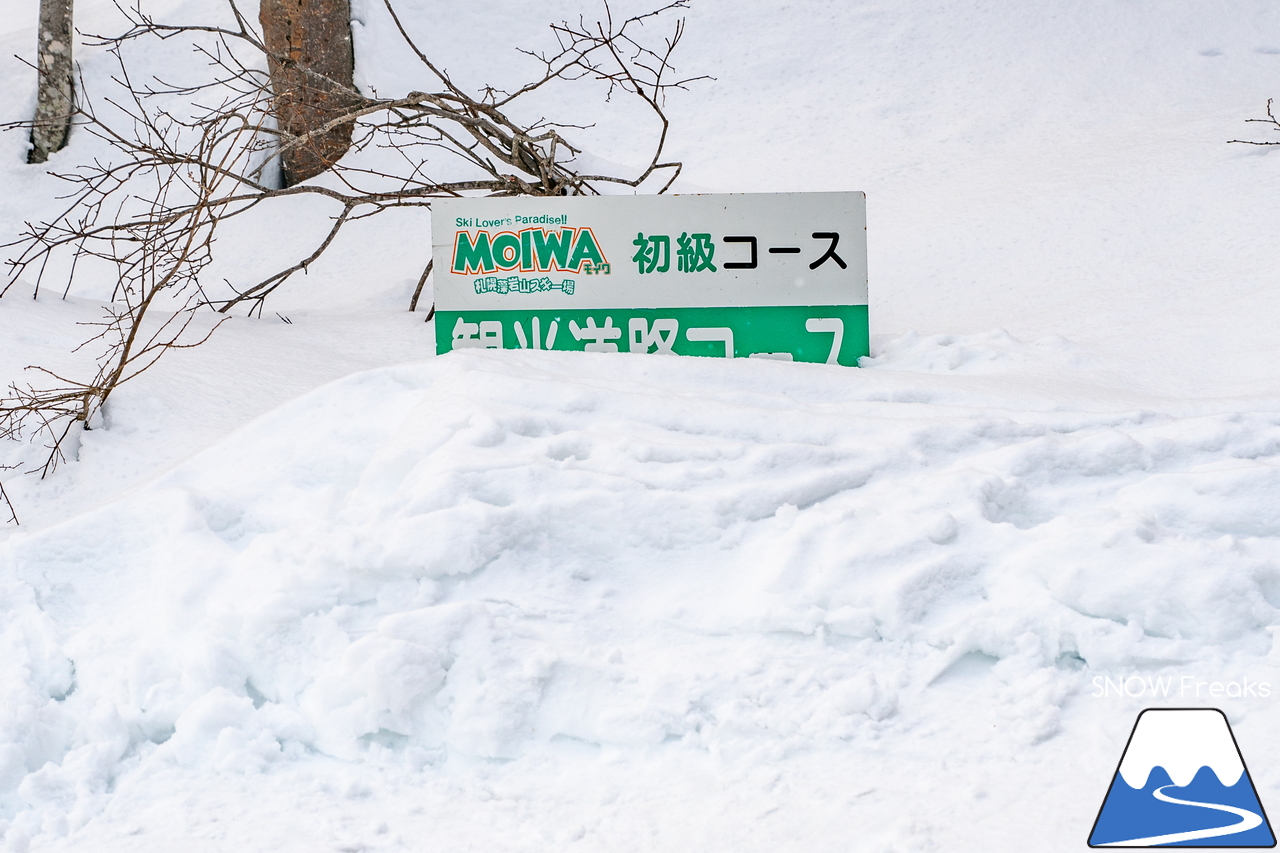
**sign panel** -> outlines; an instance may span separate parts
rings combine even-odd
[[[868,351],[865,197],[862,193],[765,194],[443,199],[433,203],[433,246],[438,354],[465,347],[518,348],[765,358],[852,365]]]

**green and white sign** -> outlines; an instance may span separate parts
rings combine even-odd
[[[444,199],[433,203],[437,353],[465,347],[548,349],[763,358],[851,365],[868,352],[865,196],[861,193],[763,194]]]

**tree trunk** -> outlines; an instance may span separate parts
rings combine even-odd
[[[72,63],[73,13],[72,0],[41,0],[37,62],[39,77],[36,111],[32,127],[31,139],[32,147],[28,156],[28,163],[44,163],[49,155],[65,146],[69,132],[73,105],[74,76]]]
[[[260,0],[260,21],[269,55],[269,65],[273,94],[273,108],[279,129],[285,133],[282,144],[288,146],[289,138],[311,133],[349,108],[355,100],[353,89],[353,51],[351,38],[349,0]],[[282,155],[283,185],[290,186],[323,172],[343,156],[350,147],[354,123],[345,123],[315,135],[296,146],[286,147]]]

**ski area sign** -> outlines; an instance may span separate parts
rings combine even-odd
[[[441,199],[432,204],[437,353],[468,347],[544,349],[760,358],[854,365],[868,350],[865,195],[854,193],[825,193]]]

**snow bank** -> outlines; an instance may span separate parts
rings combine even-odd
[[[1280,413],[1087,411],[1016,393],[994,406],[988,389],[907,372],[611,355],[466,351],[433,361],[353,375],[277,409],[130,496],[39,533],[14,535],[2,547],[6,649],[3,802],[12,834],[73,831],[99,812],[117,779],[170,766],[189,773],[259,773],[324,756],[434,774],[460,762],[525,760],[557,745],[724,756],[866,750],[881,740],[905,737],[951,701],[956,683],[989,691],[1006,748],[1026,748],[1058,733],[1071,698],[1086,695],[1092,676],[1204,663],[1251,674],[1270,649],[1280,581],[1280,528],[1268,510],[1280,496]]]

